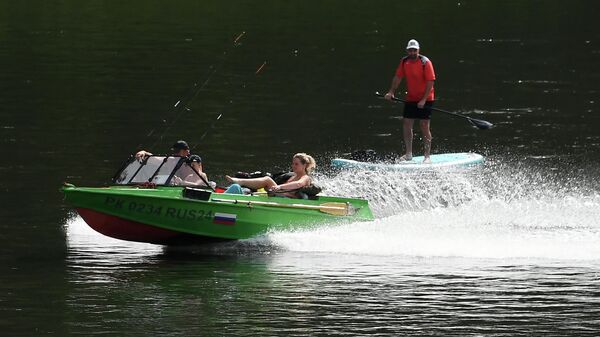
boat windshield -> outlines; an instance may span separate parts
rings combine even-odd
[[[178,185],[195,186],[204,184],[198,173],[187,161],[185,157],[175,156],[157,156],[153,155],[147,157],[141,161],[133,157],[128,160],[120,171],[113,178],[114,183],[121,185],[140,184],[150,183],[158,185]]]

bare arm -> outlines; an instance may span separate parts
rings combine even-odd
[[[309,186],[311,182],[311,178],[307,175],[303,176],[299,180],[287,183],[282,184],[277,186],[278,191],[279,190],[293,190],[301,188],[307,186]]]
[[[206,174],[202,171],[202,167],[200,163],[195,162],[191,163],[191,167],[195,173],[191,173],[184,176],[184,171],[178,171],[177,174],[183,174],[180,176],[174,175],[172,179],[172,185],[191,186],[206,186],[205,180],[208,183],[208,178]]]
[[[386,99],[391,100],[400,84],[401,84],[402,78],[398,77],[399,76],[394,76],[389,90],[388,91],[385,96]]]
[[[140,160],[147,156],[151,156],[153,154],[144,150],[141,150],[135,154],[135,158],[139,160]]]
[[[206,181],[208,182],[208,176],[203,172],[199,172],[199,174],[205,179],[203,180],[195,174],[191,174],[186,177],[183,178],[183,179],[177,176],[173,176],[172,180],[172,184],[178,186],[205,186],[207,185],[203,182]]]
[[[202,163],[194,163],[193,166],[201,177],[204,178],[205,181],[209,181],[208,180],[207,174],[203,172],[203,168]]]
[[[200,176],[205,179],[204,180],[204,181],[208,181],[208,179],[207,174],[203,172],[199,172]],[[204,184],[204,182],[201,183]]]
[[[430,80],[432,81],[427,81],[426,84],[425,92],[423,98],[418,102],[418,106],[419,108],[423,108],[425,103],[426,103],[427,98],[429,95],[433,87],[434,81]]]
[[[195,162],[194,161],[191,165],[192,167],[200,177],[199,177],[195,174],[191,174],[183,180],[199,185],[205,185],[204,181],[208,182],[208,178],[206,173],[203,172],[203,168],[201,163]]]

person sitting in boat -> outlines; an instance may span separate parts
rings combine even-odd
[[[205,180],[208,182],[208,178],[206,174],[202,170],[202,164],[201,157],[197,155],[191,155],[187,157],[186,162],[187,165],[182,165],[175,173],[175,174],[171,180],[171,185],[188,186],[206,186]]]
[[[285,197],[298,198],[302,197],[298,191],[312,185],[312,179],[309,175],[316,166],[315,160],[309,155],[305,153],[298,153],[293,156],[292,165],[292,171],[290,174],[282,175],[284,179],[278,183],[272,178],[268,176],[244,179],[245,178],[234,178],[227,175],[224,177],[233,185],[228,188],[228,191],[241,190],[240,186],[246,187],[255,190],[263,188],[271,194]]]
[[[206,182],[208,182],[208,177],[203,171],[202,160],[199,155],[192,155],[189,147],[186,141],[182,140],[178,140],[171,148],[172,154],[176,156],[186,157],[186,163],[179,168],[171,180],[169,184],[184,186],[206,186]],[[148,156],[152,156],[152,153],[142,150],[137,152],[135,156],[138,160],[142,160]]]
[[[178,140],[178,141],[174,143],[172,147],[171,146],[172,155],[177,156],[185,157],[189,157],[191,154],[191,152],[188,145],[186,141],[182,140]],[[141,160],[148,156],[152,156],[153,154],[145,150],[139,150],[135,155],[136,159]]]

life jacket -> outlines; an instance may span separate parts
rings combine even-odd
[[[312,182],[310,182],[312,183],[308,186],[303,187],[297,190],[297,193],[301,199],[316,199],[318,194],[322,191],[321,187]]]
[[[280,185],[285,183],[295,174],[292,172],[281,172],[272,175],[272,178],[277,185]]]
[[[295,191],[299,198],[306,199],[311,199],[316,197],[318,193],[322,192],[322,188],[311,181],[310,185],[300,188]],[[279,173],[272,176],[273,179],[278,185],[286,183],[294,174],[293,172],[287,172],[283,173]]]

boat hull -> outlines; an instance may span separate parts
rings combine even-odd
[[[249,196],[229,194],[218,194],[207,192],[200,199],[185,196],[181,187],[162,187],[151,189],[117,186],[104,188],[90,188],[68,187],[63,188],[66,201],[72,205],[91,228],[107,236],[124,240],[170,245],[246,239],[261,235],[270,231],[291,230],[325,224],[372,220],[373,216],[366,200],[348,198],[320,197],[316,200],[305,200],[260,196]],[[333,203],[345,203],[353,209],[354,213],[341,216],[327,213],[329,208],[321,206]]]
[[[168,245],[197,244],[220,242],[229,240],[178,232],[139,222],[121,218],[120,217],[99,212],[91,209],[83,208],[76,208],[77,212],[88,225],[96,231],[106,236],[123,240],[157,244]]]

